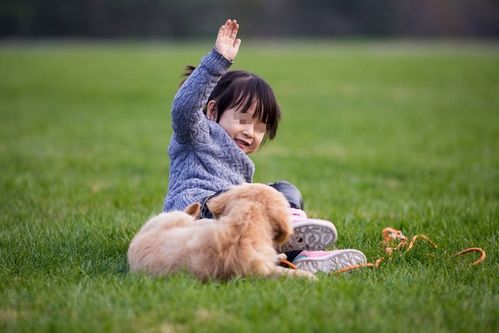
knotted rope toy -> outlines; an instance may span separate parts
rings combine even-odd
[[[439,247],[427,236],[423,234],[419,234],[412,237],[409,242],[408,239],[401,231],[391,227],[387,227],[382,230],[383,245],[388,258],[392,256],[394,252],[399,251],[407,252],[414,248],[416,241],[421,240],[428,242],[433,248]],[[379,268],[380,264],[387,258],[381,257],[373,263],[369,263],[349,266],[335,272],[338,273],[342,273],[365,267]],[[471,265],[480,265],[486,258],[486,253],[483,249],[476,247],[468,248],[455,254],[457,257],[467,253],[476,252],[480,252],[480,258],[472,263]]]

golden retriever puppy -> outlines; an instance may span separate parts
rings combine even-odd
[[[207,204],[215,219],[194,219],[199,215],[200,203],[191,204],[184,212],[178,211],[163,213],[150,219],[133,239],[128,250],[128,260],[131,272],[143,272],[156,276],[163,276],[171,272],[187,271],[204,281],[212,279],[225,280],[238,276],[261,276],[266,277],[289,276],[316,279],[312,273],[304,271],[287,269],[277,265],[278,258],[275,248],[287,241],[293,230],[289,220],[288,203],[281,193],[270,187],[262,184],[245,184],[235,187],[209,200]]]

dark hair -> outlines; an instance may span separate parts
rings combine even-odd
[[[218,122],[225,111],[230,108],[240,108],[240,112],[246,113],[256,101],[256,107],[253,117],[258,117],[258,119],[266,124],[266,132],[264,142],[267,138],[271,140],[275,138],[281,116],[281,111],[271,87],[262,79],[256,75],[245,71],[235,70],[224,73],[221,77],[211,93],[207,101],[215,100],[217,107],[217,115],[216,122]],[[188,77],[196,67],[187,65],[184,76]],[[207,114],[207,104],[202,111]]]

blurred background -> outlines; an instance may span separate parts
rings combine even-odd
[[[212,37],[214,22],[223,22],[225,18],[234,17],[244,24],[243,37],[268,38],[297,38],[326,38],[334,36],[440,37],[493,38],[499,36],[499,0],[380,0],[376,1],[362,0],[248,0],[233,1],[225,0],[92,0],[80,1],[58,0],[0,0],[0,38],[74,37],[137,38],[161,38],[176,39]]]

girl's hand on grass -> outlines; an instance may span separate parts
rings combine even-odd
[[[236,20],[232,20],[228,19],[225,24],[220,27],[215,44],[216,50],[228,60],[233,61],[237,55],[241,41],[240,39],[236,39],[239,26]]]

